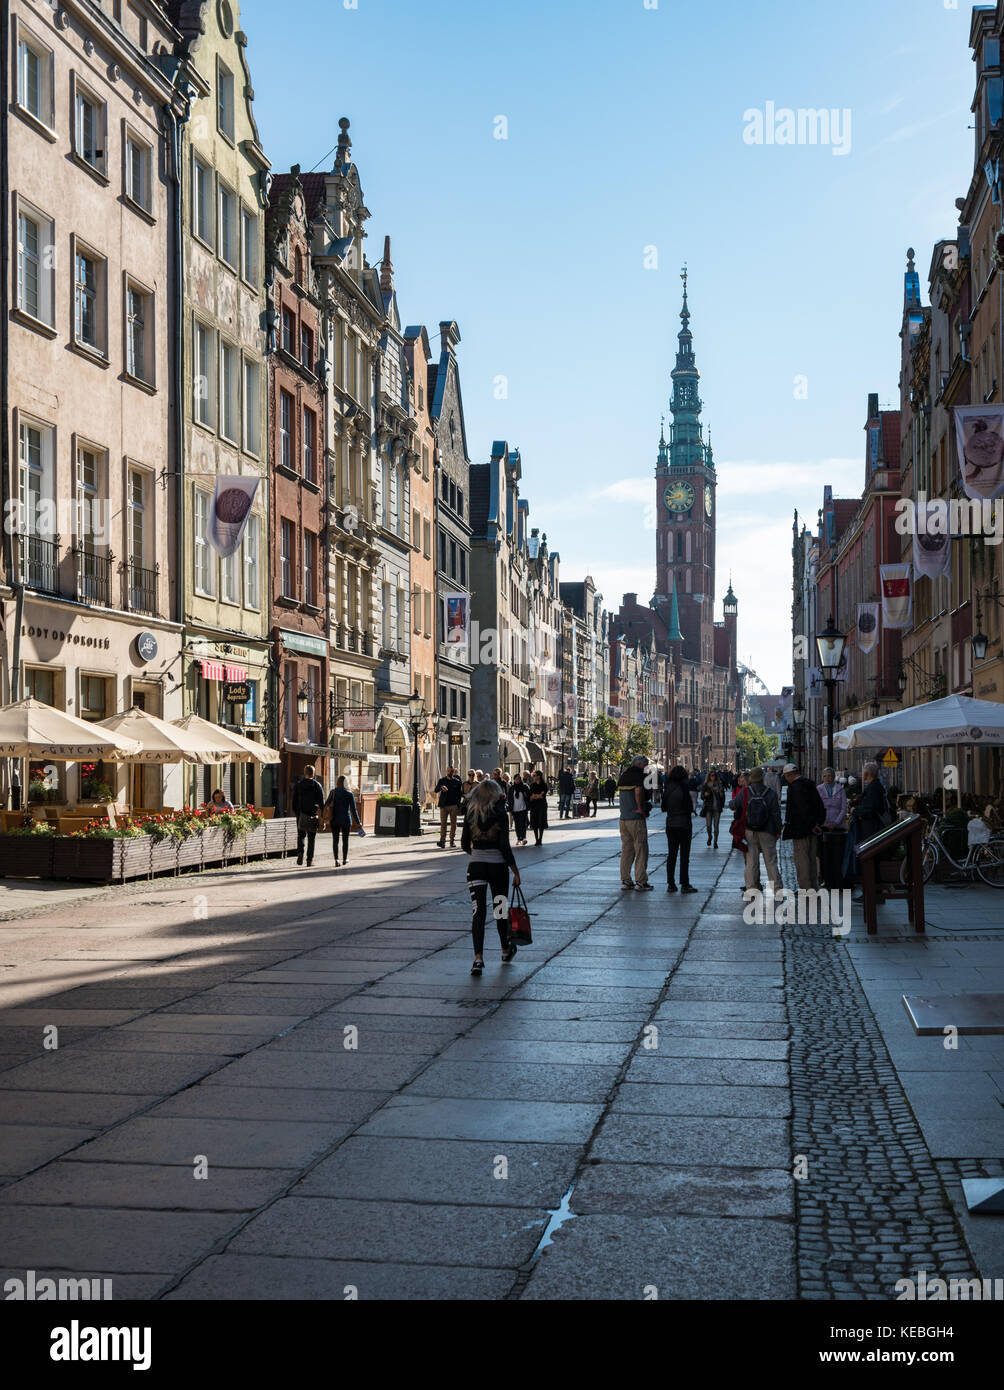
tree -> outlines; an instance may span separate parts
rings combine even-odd
[[[634,757],[642,754],[651,756],[653,744],[652,730],[649,725],[634,724],[630,727],[624,744],[623,759],[625,763],[630,762]]]
[[[595,764],[600,774],[612,763],[619,764],[623,753],[623,737],[617,724],[606,715],[598,717],[587,736],[579,746],[578,752],[580,761],[587,764]]]
[[[736,729],[736,745],[739,770],[750,769],[770,760],[777,750],[777,736],[768,734],[758,726],[749,720],[738,725]]]

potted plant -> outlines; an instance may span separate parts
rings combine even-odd
[[[384,793],[377,797],[376,809],[375,833],[379,835],[406,836],[411,833],[411,822],[413,801],[411,797],[397,793]]]

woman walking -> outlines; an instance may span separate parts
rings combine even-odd
[[[718,845],[720,819],[725,802],[725,794],[723,786],[716,772],[710,772],[700,792],[702,812],[707,828],[707,845],[712,846],[717,849]]]
[[[348,843],[350,830],[359,828],[360,824],[356,805],[353,794],[346,785],[346,776],[338,776],[335,785],[330,792],[322,811],[322,827],[326,819],[330,827],[332,837],[334,865],[339,866],[339,837],[342,844],[342,865],[347,864]]]
[[[598,801],[600,793],[600,786],[598,776],[594,773],[588,781],[585,793],[587,805],[587,814],[590,814],[594,818],[598,815]],[[592,808],[590,813],[588,807]]]
[[[684,893],[694,893],[698,891],[689,882],[689,861],[692,838],[693,805],[686,772],[682,766],[678,765],[670,769],[663,792],[661,806],[666,816],[667,856],[667,892],[676,892],[675,871],[678,853],[680,862],[680,890]]]
[[[472,903],[472,931],[474,959],[470,974],[480,976],[484,967],[483,953],[485,928],[490,906],[495,919],[501,943],[503,964],[510,962],[516,954],[516,945],[511,940],[508,908],[509,874],[511,869],[514,887],[520,884],[520,876],[509,840],[508,820],[502,790],[496,782],[486,779],[478,784],[468,800],[461,841],[462,848],[469,856],[467,876]],[[503,902],[507,905],[504,915],[497,917],[496,912]]]
[[[517,841],[517,847],[524,847],[527,842],[526,837],[530,806],[528,785],[523,781],[522,775],[516,773],[513,782],[511,800],[511,809]]]
[[[536,845],[541,845],[544,831],[547,827],[547,786],[541,771],[537,770],[533,774],[529,787],[529,814],[530,826],[534,832]]]

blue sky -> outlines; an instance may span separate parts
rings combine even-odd
[[[479,3],[468,0],[313,0],[242,0],[261,139],[276,171],[330,167],[339,116],[347,114],[370,219],[367,253],[375,261],[389,232],[401,313],[408,324],[456,318],[469,445],[474,462],[487,458],[494,438],[520,447],[531,518],[559,551],[565,580],[592,573],[612,610],[626,590],[648,599],[654,586],[653,468],[679,330],[680,266],[688,262],[695,345],[719,478],[718,607],[731,573],[739,601],[740,651],[774,690],[790,678],[790,551],[792,511],[813,519],[828,481],[839,495],[858,496],[864,475],[863,425],[868,392],[898,404],[899,331],[906,247],[914,245],[924,290],[933,243],[958,225],[954,201],[967,191],[972,169],[970,7],[943,0],[845,0],[839,7],[730,0],[713,5],[657,0]],[[850,146],[747,144],[745,112],[779,108],[850,111]]]

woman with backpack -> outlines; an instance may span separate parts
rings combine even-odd
[[[509,840],[508,818],[502,789],[495,781],[486,779],[476,785],[468,800],[461,841],[462,848],[469,856],[467,877],[472,903],[472,931],[474,959],[470,974],[480,977],[484,967],[483,949],[486,922],[490,906],[499,933],[503,963],[509,963],[516,955],[516,945],[511,939],[508,907],[509,875],[511,870],[514,887],[520,884],[520,876]]]
[[[692,824],[693,808],[691,794],[685,769],[678,764],[670,770],[662,793],[661,808],[666,815],[667,857],[667,892],[676,892],[675,873],[677,854],[680,861],[680,891],[684,893],[697,893],[697,889],[689,883],[689,860],[692,837]]]
[[[721,815],[725,802],[725,791],[717,773],[713,771],[708,775],[700,791],[701,809],[707,828],[707,844],[714,847],[718,849],[719,827]]]

